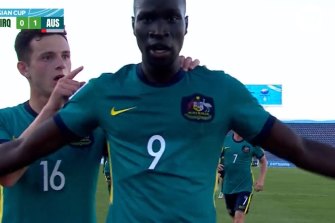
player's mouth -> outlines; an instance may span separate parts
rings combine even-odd
[[[170,47],[167,46],[163,44],[155,44],[151,46],[150,45],[149,50],[150,54],[155,57],[165,57],[169,55],[170,55]]]
[[[66,75],[58,75],[53,79],[56,81],[57,81],[65,76]]]

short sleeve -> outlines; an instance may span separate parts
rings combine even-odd
[[[257,146],[255,147],[254,148],[254,156],[258,157],[257,158],[257,159],[261,159],[264,155],[264,151],[261,147]]]
[[[87,135],[94,129],[98,126],[97,111],[96,113],[97,93],[95,83],[95,79],[92,79],[73,96],[58,113],[55,118],[56,122],[63,130],[70,131],[74,134],[80,137],[83,137]]]
[[[258,102],[256,98],[254,98],[244,85],[235,78],[231,77],[230,92],[231,96],[230,100],[231,104],[230,110],[231,114],[231,123],[230,121],[231,128],[248,141],[252,142],[263,130],[265,128],[272,127],[272,124],[268,125],[268,120],[272,117]]]

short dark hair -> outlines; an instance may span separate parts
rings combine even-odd
[[[133,2],[133,12],[135,16],[136,14],[137,9],[138,5],[137,7],[138,2],[139,1],[135,0]],[[183,0],[182,2],[185,6],[185,12],[183,13],[186,13],[186,0]]]
[[[40,31],[42,30],[21,30],[17,35],[15,41],[15,43],[14,47],[17,55],[18,60],[21,61],[29,62],[30,60],[30,55],[32,51],[30,44],[33,39],[35,39],[39,40],[46,36],[55,35],[59,35],[63,37],[67,42],[66,31],[57,33],[44,33]]]

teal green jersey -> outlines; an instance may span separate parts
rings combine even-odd
[[[2,193],[1,198],[0,223],[50,223],[89,223],[96,222],[95,199],[95,195],[102,151],[105,144],[104,136],[101,131],[96,130],[93,134],[88,134],[81,140],[70,144],[53,154],[38,160],[29,166],[27,170],[17,183],[12,187],[5,187],[1,188]],[[23,131],[28,127],[37,115],[26,102],[17,106],[3,109],[0,110],[0,138],[1,142],[7,141],[20,136]]]
[[[130,64],[122,68],[114,74],[104,74],[92,80],[76,94],[54,118],[60,127],[80,136],[86,135],[91,129],[99,126],[104,130],[109,142],[112,168],[113,196],[110,206],[108,221],[114,223],[173,222],[212,223],[216,221],[213,198],[218,160],[226,133],[230,129],[234,129],[245,137],[251,139],[256,139],[260,132],[267,131],[271,117],[257,102],[243,85],[235,79],[221,71],[211,71],[203,67],[198,67],[189,72],[180,71],[172,82],[165,85],[152,85],[146,81],[139,65]]]
[[[233,134],[228,134],[224,142],[224,147],[223,152],[224,160],[223,158],[225,172],[223,184],[223,194],[232,194],[242,192],[252,192],[253,183],[253,179],[251,169],[251,165],[252,157],[254,156],[260,160],[264,155],[262,148],[252,145],[245,140],[239,141],[234,140]]]

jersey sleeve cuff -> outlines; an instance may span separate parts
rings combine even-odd
[[[270,115],[264,125],[262,129],[258,135],[253,139],[250,142],[251,144],[256,145],[260,145],[263,140],[268,137],[273,126],[273,125],[277,119],[277,118],[271,115]]]
[[[69,129],[64,122],[59,114],[56,114],[53,118],[56,124],[59,128],[64,136],[68,137],[72,139],[80,139],[81,137]]]

